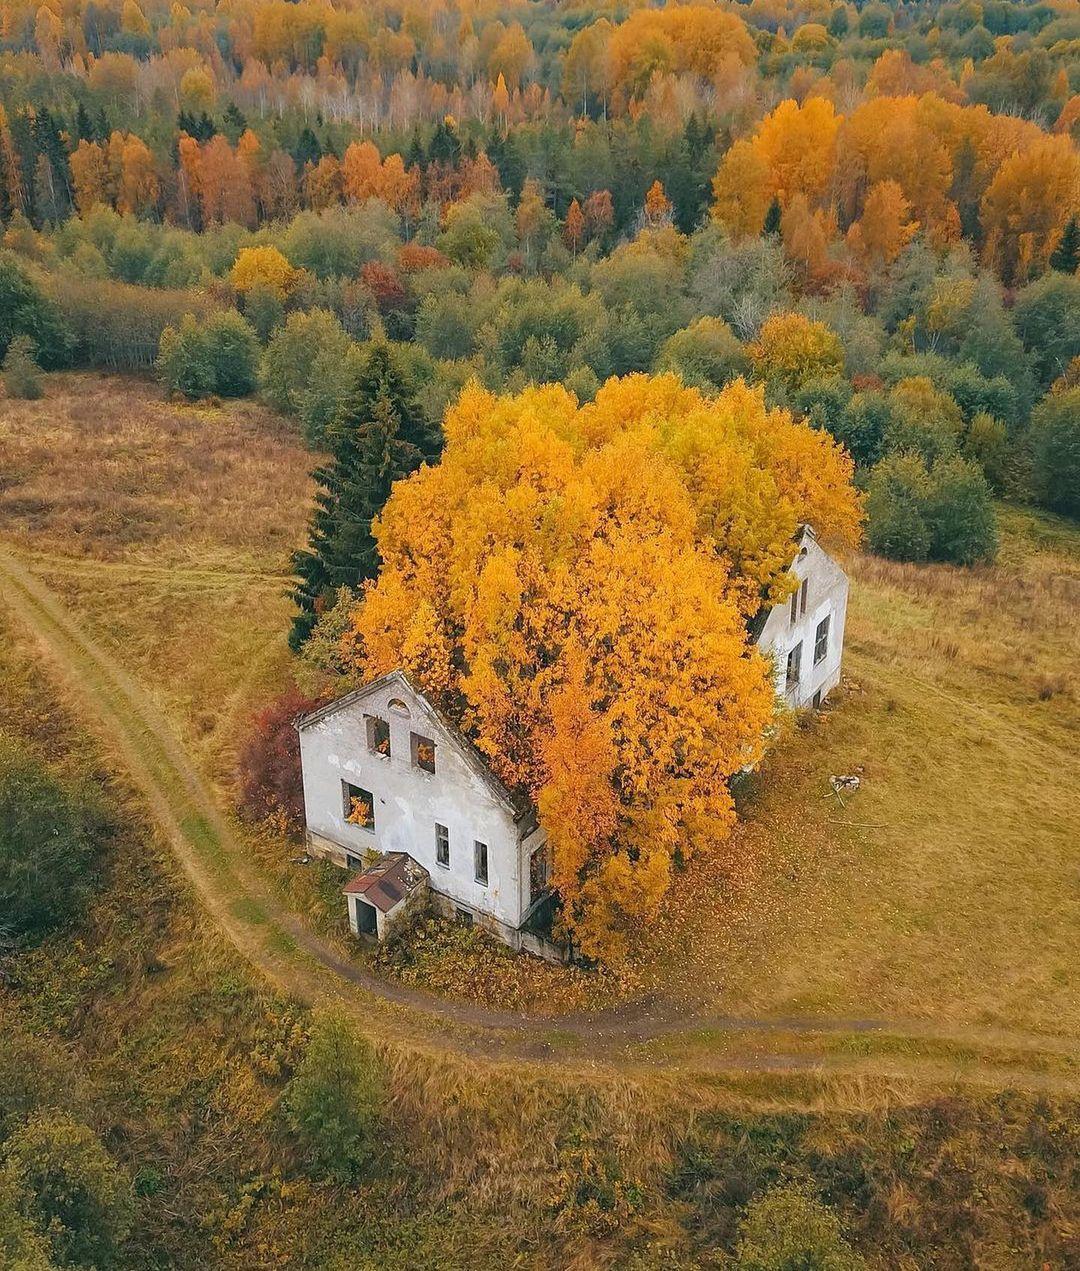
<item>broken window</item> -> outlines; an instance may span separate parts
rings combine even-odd
[[[391,753],[390,727],[388,721],[376,716],[367,716],[367,739],[369,750],[373,753],[389,758]]]
[[[449,868],[450,862],[450,851],[449,832],[446,826],[436,823],[435,830],[436,849],[435,853],[437,865],[444,868]]]
[[[826,616],[818,625],[816,629],[814,655],[814,664],[817,665],[824,660],[827,654],[830,621],[830,617]]]
[[[546,842],[532,852],[530,859],[530,903],[534,902],[548,890],[549,866]]]
[[[371,792],[344,781],[342,783],[344,812],[346,820],[351,824],[373,831],[375,827],[374,799]]]
[[[802,644],[801,640],[788,654],[786,668],[785,687],[790,688],[798,684],[800,676]]]
[[[415,733],[411,733],[412,761],[415,767],[432,774],[436,772],[436,761],[435,756],[436,746],[433,740]]]
[[[486,886],[488,882],[488,847],[484,842],[474,841],[474,866],[475,880],[479,883]]]
[[[473,915],[469,910],[459,907],[455,909],[455,918],[457,923],[462,926],[469,927],[473,926]]]

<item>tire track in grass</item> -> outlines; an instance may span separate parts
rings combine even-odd
[[[975,1065],[968,1079],[1049,1086],[1075,1084],[1045,1072],[1047,1060],[1070,1060],[1077,1050],[1070,1040],[1019,1032],[969,1030],[952,1032],[928,1022],[795,1017],[751,1019],[678,1011],[661,1002],[637,1003],[587,1015],[546,1020],[444,999],[372,975],[340,955],[280,903],[244,856],[242,847],[156,705],[124,668],[74,621],[57,597],[18,560],[0,547],[0,588],[101,736],[106,740],[146,799],[151,812],[209,916],[238,949],[277,988],[309,1004],[341,1006],[377,1035],[495,1058],[626,1060],[636,1048],[635,1065],[666,1064],[664,1053],[649,1054],[649,1044],[670,1038],[691,1044],[684,1061],[691,1070],[737,1072],[810,1071],[850,1072],[865,1061],[855,1046],[847,1059],[842,1055],[845,1036],[1010,1050],[1006,1065]],[[735,1040],[759,1038],[745,1053],[702,1054],[693,1044],[712,1033]],[[771,1034],[799,1039],[791,1055],[762,1052],[760,1039]],[[926,1075],[942,1081],[948,1066],[929,1054],[924,1065]],[[908,1077],[919,1060],[901,1065]]]

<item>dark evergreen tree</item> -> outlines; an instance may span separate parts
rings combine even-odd
[[[1069,219],[1062,236],[1049,261],[1050,265],[1053,269],[1066,274],[1075,274],[1080,263],[1080,223],[1075,215]]]
[[[411,167],[416,166],[422,168],[427,160],[427,155],[418,129],[414,128],[405,158],[405,167]]]
[[[244,115],[234,102],[230,100],[223,113],[223,131],[231,143],[235,145],[240,136],[244,133],[248,125]]]
[[[77,107],[74,127],[76,138],[90,142],[95,141],[97,134],[93,122],[84,105],[81,101]]]
[[[780,234],[782,214],[780,204],[778,199],[774,197],[768,209],[764,222],[763,231],[765,235],[775,235]]]
[[[298,582],[293,594],[299,610],[289,636],[291,648],[298,650],[311,634],[321,608],[342,587],[356,588],[362,581],[376,577],[379,564],[371,521],[381,512],[394,482],[408,476],[426,460],[435,460],[441,447],[441,432],[428,424],[416,403],[413,386],[387,342],[374,343],[342,415],[328,431],[331,460],[314,473],[318,487],[307,549],[293,556]]]
[[[323,150],[315,134],[310,127],[305,126],[300,134],[293,157],[297,165],[298,170],[302,172],[307,163],[318,164],[323,154]]]
[[[206,112],[202,112],[198,115],[181,109],[177,117],[177,126],[178,132],[183,132],[197,141],[201,144],[211,139],[215,134],[217,130],[213,121]]]

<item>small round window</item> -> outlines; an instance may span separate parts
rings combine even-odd
[[[406,718],[410,718],[410,711],[408,706],[403,700],[395,698],[388,701],[388,711],[395,715]]]

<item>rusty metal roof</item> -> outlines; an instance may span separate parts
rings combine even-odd
[[[428,872],[407,853],[388,853],[358,873],[344,886],[343,893],[347,895],[361,895],[368,902],[384,913],[388,913],[405,897],[428,881]]]

